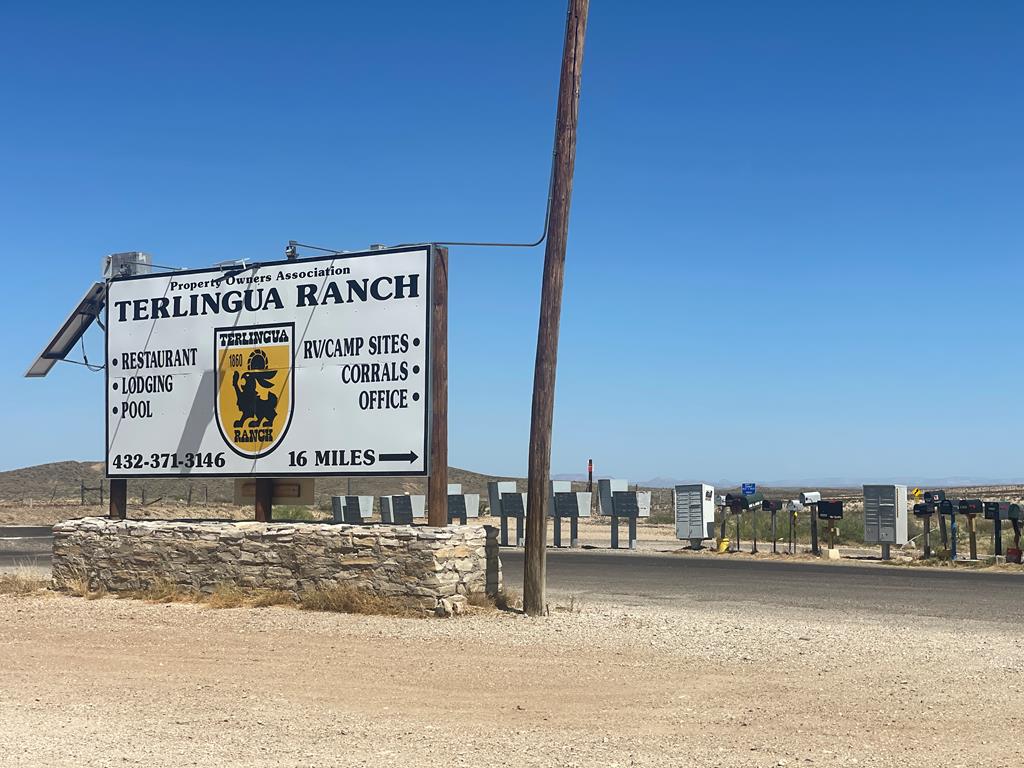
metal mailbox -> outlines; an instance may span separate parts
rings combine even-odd
[[[450,525],[455,519],[465,526],[469,518],[477,518],[479,515],[479,502],[480,498],[479,494],[466,494],[451,491],[452,486],[450,484],[448,498],[448,521]],[[461,489],[461,485],[454,484],[457,488]]]
[[[980,515],[985,513],[985,506],[981,500],[975,499],[962,499],[958,501],[957,508],[958,513],[962,515]]]
[[[863,485],[864,503],[864,543],[869,544],[883,544],[883,556],[888,544],[905,545],[908,541],[908,508],[907,485]]]
[[[579,533],[578,522],[581,517],[589,517],[592,500],[592,492],[573,492],[571,481],[550,481],[548,512],[549,516],[553,518],[553,546],[562,547],[562,519],[567,518],[570,524],[570,546],[575,547],[579,546]]]
[[[675,516],[676,538],[683,540],[689,540],[695,548],[705,539],[714,538],[715,508],[715,495],[713,486],[705,484],[684,484],[674,486],[673,497],[673,504]]]
[[[651,505],[651,493],[647,492],[610,489],[610,503],[604,508],[610,510],[612,518],[611,533],[611,548],[618,548],[619,540],[618,522],[620,518],[626,518],[628,523],[629,549],[635,549],[637,545],[637,519],[649,517]]]
[[[750,507],[749,497],[741,494],[736,494],[728,493],[725,498],[725,505],[732,514],[738,514]]]
[[[628,491],[628,480],[622,479],[598,479],[598,492],[599,514],[606,516],[614,515],[612,493],[622,491]]]
[[[347,495],[349,496],[332,496],[332,515],[334,523],[362,524],[371,518],[373,509],[373,496]]]
[[[615,491],[612,496],[612,513],[614,517],[637,518],[649,517],[651,493],[636,491]]]
[[[921,503],[916,503],[913,507],[913,514],[917,517],[931,517],[936,511],[936,503],[932,502],[923,502]]]
[[[516,492],[506,492],[502,494],[501,503],[503,516],[521,519],[525,517],[526,502],[527,494]]]
[[[984,518],[990,520],[994,520],[998,514],[999,519],[1004,520],[1008,519],[1010,504],[1007,502],[984,502]]]
[[[506,493],[516,493],[518,484],[514,481],[490,481],[488,484],[488,498],[491,516],[500,517],[504,516],[502,509],[502,495]]]
[[[393,524],[410,525],[417,519],[422,519],[426,517],[426,497],[422,495],[403,495],[380,496],[379,501],[382,523]]]
[[[836,500],[822,500],[817,503],[818,518],[822,520],[836,520],[843,519],[843,502]]]
[[[524,524],[527,500],[527,494],[516,492],[516,483],[503,482],[496,485],[511,486],[511,490],[506,490],[502,492],[499,499],[500,519],[499,542],[501,546],[508,546],[508,522],[510,518],[515,520],[516,530],[516,546],[523,546],[525,542]]]
[[[804,505],[816,504],[821,501],[821,496],[820,492],[814,491],[801,492],[799,500]]]

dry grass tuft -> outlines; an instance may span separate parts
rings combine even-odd
[[[582,613],[582,601],[575,595],[570,595],[567,604],[557,604],[553,606],[555,611],[577,614]]]
[[[26,573],[17,572],[0,574],[0,594],[19,595],[28,595],[45,589],[47,585],[45,581],[34,577]]]
[[[496,597],[489,595],[484,592],[474,592],[467,595],[467,604],[473,607],[493,609],[496,608]]]
[[[141,589],[119,593],[119,597],[142,600],[155,603],[166,603],[197,602],[201,600],[202,596],[194,590],[187,588],[166,580],[158,580]]]
[[[348,586],[339,585],[333,587],[305,590],[298,594],[298,606],[304,610],[333,612],[368,615],[377,615],[407,617],[422,617],[427,615],[417,601],[407,598],[378,595],[374,593]]]
[[[295,596],[290,592],[283,590],[259,590],[252,595],[250,603],[253,607],[290,606],[294,606],[296,602]]]
[[[501,592],[496,595],[490,595],[484,592],[477,592],[471,593],[466,596],[468,605],[477,608],[505,611],[516,611],[521,610],[521,600],[516,592],[510,590]]]
[[[68,581],[63,585],[62,590],[71,596],[84,598],[88,600],[98,599],[106,595],[106,589],[102,586],[94,588],[90,585],[88,577],[78,577]]]
[[[202,599],[209,607],[217,609],[236,608],[246,606],[250,595],[238,587],[231,585],[219,585],[209,595],[205,595]]]
[[[494,603],[496,608],[503,611],[522,611],[522,600],[518,593],[513,590],[503,589],[495,598]]]

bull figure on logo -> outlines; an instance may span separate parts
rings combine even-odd
[[[256,349],[248,356],[247,371],[240,374],[237,370],[233,372],[232,381],[240,416],[234,423],[235,428],[241,427],[248,420],[248,427],[262,426],[271,427],[277,415],[276,408],[279,398],[272,392],[268,392],[266,398],[260,398],[257,386],[267,389],[273,388],[272,380],[278,371],[267,370],[268,362],[267,356],[261,349]]]

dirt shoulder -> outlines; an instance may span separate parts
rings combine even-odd
[[[939,623],[865,620],[788,611],[784,619],[769,611],[685,603],[668,611],[595,606],[537,621],[510,614],[475,615],[455,620],[392,619],[301,612],[287,608],[217,610],[193,605],[155,605],[109,598],[92,601],[48,594],[31,597],[0,596],[0,749],[11,765],[284,766],[357,765],[656,765],[733,766],[816,765],[933,766],[936,754],[955,754],[960,765],[1011,765],[1007,721],[976,716],[991,708],[1014,712],[1024,706],[1020,659],[1012,632],[984,622]]]

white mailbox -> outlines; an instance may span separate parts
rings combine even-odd
[[[906,485],[863,485],[864,501],[864,543],[869,544],[881,544],[885,547],[890,544],[902,545],[908,542],[908,502]]]
[[[683,484],[674,487],[674,507],[677,539],[690,540],[694,546],[698,546],[702,540],[714,538],[715,510],[715,495],[713,486],[705,484]]]

